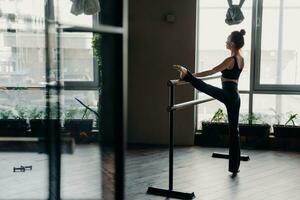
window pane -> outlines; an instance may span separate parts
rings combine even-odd
[[[80,91],[76,90],[78,91],[64,91],[63,94],[63,106],[62,106],[64,114],[69,111],[71,110],[75,112],[77,114],[72,115],[72,118],[76,119],[80,119],[83,117],[87,117],[87,116],[84,116],[84,113],[85,107],[80,104],[75,98],[79,99],[79,100],[92,109],[96,111],[98,110],[98,92],[96,91]],[[95,115],[94,114],[89,112],[88,114],[88,119],[89,118],[96,120],[97,119]],[[75,108],[76,112],[74,110]]]
[[[94,81],[94,65],[97,66],[97,59],[93,51],[93,42],[100,44],[100,35],[98,34],[93,35],[92,33],[63,33],[59,34],[60,36],[61,40],[60,52],[61,64],[63,72],[63,81]],[[100,47],[98,44],[97,49],[99,52]]]
[[[279,123],[283,124],[288,120],[289,116],[289,114],[293,114],[300,113],[300,108],[298,105],[300,100],[300,96],[298,95],[281,95],[259,94],[254,94],[253,101],[253,112],[261,117],[261,120],[265,122],[270,124],[270,125]],[[294,121],[296,122],[295,123],[299,125],[300,121],[299,117],[297,117]]]
[[[61,0],[54,0],[55,7],[56,13],[56,18],[59,23],[63,25],[70,25],[77,26],[92,27],[93,25],[93,15],[87,15],[82,12],[84,12],[84,5],[80,5],[82,1]],[[72,13],[71,14],[72,6],[75,8],[80,8],[78,9],[73,9],[79,12],[78,13],[78,14],[76,15]],[[72,5],[77,5],[79,6],[74,6]],[[82,14],[80,14],[79,13],[83,13]]]
[[[97,58],[94,59],[93,44],[94,39],[99,39],[99,35],[95,35],[91,32],[61,32],[58,37],[60,37],[60,55],[62,71],[62,76],[64,81],[94,81],[94,65],[98,66],[97,65]],[[85,1],[56,0],[55,0],[56,20],[64,27],[69,25],[74,26],[81,26],[89,28],[92,28],[94,23],[93,18],[94,15],[88,15],[83,12],[88,8],[84,6],[80,6],[80,3]],[[71,10],[77,8],[81,14],[78,13],[77,15],[71,13]],[[96,41],[100,44],[100,40]]]
[[[44,1],[4,1],[0,1],[1,9],[3,13],[0,19],[1,28],[0,31],[0,83],[2,86],[21,87],[40,86],[44,86],[45,82],[45,35],[44,12]],[[97,66],[98,59],[94,57],[93,46],[93,41],[97,42],[96,46],[99,53],[101,36],[90,33],[67,33],[63,32],[56,36],[60,36],[60,55],[62,71],[62,76],[64,81],[94,81],[94,65]],[[56,60],[57,49],[53,46],[50,51],[53,62],[53,69],[50,75],[52,78],[56,76]],[[88,19],[81,21],[85,23],[90,23]],[[52,45],[55,45],[56,40],[52,40]],[[89,15],[91,23],[93,18]],[[31,4],[35,6],[27,7]],[[72,2],[68,0],[67,3]]]
[[[3,86],[40,86],[45,80],[44,73],[45,75],[45,57],[44,12],[44,1],[28,0],[1,0],[0,5],[2,14],[0,20],[1,27],[0,32],[0,84]]]
[[[286,0],[282,1],[278,0],[263,0],[263,15],[262,22],[261,55],[260,80],[260,84],[300,84],[300,72],[299,74],[300,67],[298,57],[300,52],[299,39],[300,30],[295,27],[295,19],[300,18],[300,2],[293,0]]]
[[[245,66],[239,80],[239,88],[243,90],[249,90],[250,59],[251,37],[252,9],[252,1],[245,1],[242,9],[245,19],[241,24],[232,26],[226,25],[225,20],[226,12],[229,7],[227,1],[211,0],[203,0],[199,1],[200,6],[198,25],[199,26],[198,37],[198,56],[197,54],[198,64],[196,70],[201,71],[209,69],[216,66],[222,62],[226,57],[230,56],[230,52],[226,48],[226,44],[225,44],[227,37],[231,32],[236,30],[245,29],[246,33],[245,38],[245,45],[243,48],[242,54],[244,55],[245,62]]]
[[[89,112],[85,114],[85,108],[74,98],[77,98],[96,112],[98,108],[98,91],[64,91],[63,100],[64,103],[63,108],[63,117],[65,121],[64,125],[66,133],[75,138],[76,144],[76,149],[74,154],[66,154],[62,155],[62,199],[98,199],[101,195],[101,160],[98,142],[98,132],[90,125],[95,125],[97,118],[93,113]],[[88,125],[85,121],[87,119],[92,119],[94,123]],[[74,123],[66,122],[69,120],[74,120]]]

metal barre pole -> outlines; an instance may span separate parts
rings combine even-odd
[[[174,143],[173,126],[173,113],[172,109],[169,113],[169,129],[170,133],[169,144],[169,189],[170,191],[173,190],[173,149]],[[170,86],[169,87],[169,106],[171,106],[171,108],[174,104],[174,86],[172,85]]]
[[[200,100],[201,99],[186,102],[173,105],[174,106],[169,106],[167,109],[168,112],[176,110],[179,110],[192,105],[195,105],[211,101],[216,100],[213,98],[208,98],[210,99]]]

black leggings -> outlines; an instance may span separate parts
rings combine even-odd
[[[240,101],[240,97],[238,89],[238,84],[234,82],[230,81],[222,82],[222,89],[211,85],[206,83],[199,79],[193,76],[189,70],[187,75],[182,79],[188,82],[194,87],[198,90],[216,99],[225,104],[227,112],[229,125],[230,140],[229,149],[229,172],[237,172],[239,168],[240,164],[240,140],[238,124],[239,119]]]

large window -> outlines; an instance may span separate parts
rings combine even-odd
[[[242,8],[245,18],[245,19],[242,23],[238,25],[228,26],[225,21],[226,12],[229,6],[226,0],[222,1],[218,0],[199,0],[198,3],[198,31],[197,38],[198,36],[197,55],[197,59],[196,70],[199,71],[210,69],[221,63],[225,58],[230,56],[230,51],[226,49],[226,44],[227,36],[233,31],[244,29],[246,30],[245,41],[245,45],[242,50],[245,60],[245,66],[241,75],[239,84],[239,88],[243,90],[249,90],[250,59],[251,39],[252,8],[252,1],[246,0]]]
[[[300,45],[299,47],[300,40],[299,36],[300,34],[300,30],[295,27],[295,20],[300,18],[300,2],[293,0],[264,0],[263,5],[261,25],[261,50],[259,72],[259,84],[280,85],[300,85],[300,68],[298,56],[300,52]]]
[[[243,48],[242,53],[245,59],[245,66],[239,80],[239,89],[249,91],[251,60],[251,46],[252,4],[252,0],[245,1],[245,2],[242,8],[245,18],[243,22],[238,25],[228,26],[225,21],[226,12],[229,6],[226,0],[222,1],[218,0],[198,0],[197,29],[197,40],[196,71],[201,71],[210,69],[221,63],[225,58],[230,56],[230,51],[226,49],[226,40],[228,35],[233,31],[244,29],[246,30],[245,41],[245,45]],[[201,121],[210,119],[219,107],[226,111],[225,107],[222,103],[215,101],[207,103],[203,104],[197,106],[197,129],[201,129]],[[241,113],[244,114],[248,112],[249,97],[246,93],[241,96],[242,105],[241,103]],[[220,78],[206,81],[208,83],[221,88],[221,81]],[[202,93],[198,93],[197,98],[204,99],[210,97]]]
[[[287,113],[298,110],[291,107],[284,107],[284,101],[288,99],[292,101],[298,97],[292,94],[300,94],[300,82],[298,53],[300,53],[299,40],[299,31],[295,26],[295,19],[300,18],[300,2],[293,0],[246,0],[242,8],[245,18],[241,24],[229,26],[224,21],[228,6],[227,1],[209,0],[198,0],[197,47],[196,71],[200,71],[208,69],[220,63],[225,57],[229,56],[229,52],[225,48],[225,41],[228,34],[234,30],[239,30],[242,28],[246,30],[245,45],[242,52],[245,59],[245,67],[240,78],[239,85],[240,94],[244,92],[241,107],[241,116],[252,112],[262,118],[261,122],[265,122],[270,124],[275,123],[273,115],[278,112],[281,115],[280,122],[283,123]],[[214,103],[204,104],[198,106],[197,114],[198,120],[197,129],[201,128],[199,122],[208,118],[216,111],[218,107],[222,107],[222,103],[215,102]],[[221,83],[219,79],[215,79],[207,82],[216,86],[221,87]],[[207,98],[208,96],[202,93],[198,93],[198,98]],[[240,1],[233,1],[234,4]]]

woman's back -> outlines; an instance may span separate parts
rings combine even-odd
[[[241,65],[239,64],[238,60],[239,59],[235,57],[237,56],[232,56],[232,57],[234,60],[234,64],[232,68],[223,70],[224,71],[221,71],[223,79],[224,78],[238,80],[241,72],[242,72],[244,66],[243,65],[243,59],[242,57],[238,58],[241,59],[240,61]]]

